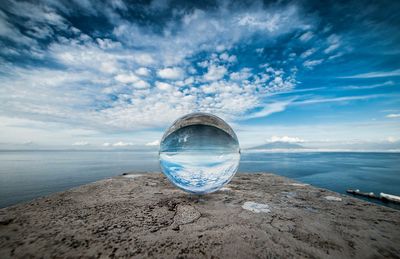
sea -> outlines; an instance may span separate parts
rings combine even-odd
[[[153,172],[160,171],[157,151],[88,151],[66,150],[59,151],[49,150],[30,150],[28,151],[0,151],[0,208],[28,201],[43,196],[102,179],[118,175],[127,172]],[[243,151],[238,172],[267,172],[288,177],[298,181],[345,194],[347,189],[359,189],[366,192],[373,192],[377,194],[381,192],[400,196],[400,153],[354,152],[251,152]],[[400,209],[399,205],[361,198],[397,209]]]

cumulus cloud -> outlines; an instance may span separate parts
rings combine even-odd
[[[118,13],[130,8],[121,1],[110,3],[75,3],[70,5],[47,3],[34,8],[36,14],[25,17],[43,30],[43,37],[49,34],[48,45],[39,46],[35,38],[25,35],[16,28],[23,25],[13,23],[7,13],[0,13],[6,27],[4,33],[11,35],[11,30],[20,34],[13,36],[22,40],[27,39],[26,46],[40,47],[27,50],[29,57],[41,58],[43,62],[30,66],[7,63],[0,68],[0,107],[4,114],[37,120],[79,125],[102,131],[139,130],[164,126],[180,116],[193,111],[212,112],[230,121],[267,116],[275,112],[283,111],[286,107],[285,102],[265,102],[265,98],[273,94],[292,90],[296,85],[297,63],[288,63],[284,52],[282,58],[273,64],[263,63],[246,64],[247,58],[237,51],[242,44],[251,44],[257,38],[257,44],[272,44],[280,35],[301,32],[300,40],[309,44],[319,37],[313,32],[314,20],[309,16],[305,17],[298,5],[291,3],[267,7],[260,2],[245,8],[232,8],[222,4],[211,11],[195,8],[182,12],[175,12],[173,17],[161,24],[159,30],[143,24],[134,19],[126,19]],[[66,14],[78,10],[88,15],[95,15],[107,19],[113,26],[109,31],[92,33],[78,29]],[[316,59],[304,64],[310,68],[316,65]],[[0,50],[13,52],[13,48]],[[52,64],[50,68],[39,64]]]
[[[136,68],[135,72],[137,75],[144,76],[146,77],[150,75],[150,71],[149,69],[144,67],[141,67],[137,69]]]
[[[210,65],[208,68],[207,72],[204,76],[204,79],[207,81],[213,81],[218,80],[222,78],[223,78],[227,71],[227,69],[223,66]]]
[[[240,70],[241,71],[231,73],[230,76],[231,80],[238,81],[242,81],[247,79],[252,76],[251,69],[249,68],[244,68]]]
[[[54,1],[40,0],[36,3],[10,0],[0,10],[0,114],[6,118],[25,118],[36,122],[43,128],[52,123],[89,130],[105,133],[159,130],[180,116],[193,111],[211,112],[231,122],[241,124],[242,120],[264,117],[284,111],[290,106],[315,104],[329,102],[345,102],[375,98],[380,95],[356,96],[337,95],[331,90],[328,97],[318,85],[308,85],[308,72],[322,64],[328,66],[341,61],[347,53],[355,50],[348,45],[350,33],[344,33],[333,24],[327,24],[319,14],[301,6],[301,1],[279,1],[269,4],[259,1],[253,1],[247,5],[217,1],[212,7],[194,2],[187,5],[173,4],[169,1],[155,1],[131,4],[123,0],[107,1]],[[400,76],[398,68],[379,71],[360,66],[370,72],[347,76],[350,78],[371,78]],[[391,84],[373,82],[356,89],[372,89]],[[125,145],[132,142],[116,142],[109,140],[103,146]],[[81,134],[65,143],[79,142]],[[381,37],[387,46],[391,44],[388,37]],[[130,13],[134,11],[140,13],[140,19]],[[307,92],[318,90],[318,96]],[[359,42],[372,42],[360,37]],[[379,62],[379,64],[393,64],[393,62]],[[295,92],[298,98],[291,98]],[[376,29],[367,34],[375,34]],[[302,76],[297,79],[297,72]],[[313,83],[319,83],[317,78]]]
[[[184,71],[180,68],[178,67],[175,67],[171,68],[166,68],[158,70],[157,73],[158,76],[163,79],[175,80],[182,79],[184,75]]]
[[[165,91],[170,90],[174,87],[172,85],[168,83],[162,82],[157,81],[155,84],[157,87],[159,89]]]
[[[136,88],[139,89],[146,89],[150,87],[150,84],[147,82],[143,80],[140,80],[136,82],[132,85]]]
[[[226,52],[223,53],[219,56],[220,60],[228,62],[233,63],[237,61],[237,57],[234,55],[230,55]]]
[[[138,81],[140,79],[137,76],[132,73],[128,74],[119,74],[115,76],[115,80],[119,81],[117,82],[126,83],[133,83]]]

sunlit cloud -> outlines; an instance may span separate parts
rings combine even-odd
[[[42,0],[37,4],[11,0],[0,7],[0,113],[4,121],[0,126],[1,134],[0,142],[6,142],[13,131],[26,136],[21,141],[43,142],[79,146],[77,143],[90,142],[90,146],[118,147],[150,144],[175,119],[185,114],[198,111],[216,114],[234,125],[257,124],[292,125],[294,131],[305,123],[314,124],[308,118],[330,114],[334,105],[342,105],[344,120],[358,109],[355,105],[369,102],[373,107],[398,110],[398,89],[400,70],[393,65],[399,52],[393,27],[384,24],[371,23],[368,14],[357,14],[343,18],[348,25],[354,18],[373,28],[369,31],[360,26],[343,26],[342,21],[328,18],[337,16],[336,9],[310,11],[300,2],[276,2],[267,5],[261,1],[254,1],[250,4],[216,2],[209,6],[194,3],[189,9],[185,4],[156,1],[132,4],[122,0],[109,2],[89,1],[61,2]],[[140,140],[118,135],[127,133],[146,136]],[[29,121],[29,125],[16,126],[9,123],[16,120]],[[358,119],[370,121],[372,116],[368,110]],[[370,9],[375,15],[380,15],[381,8],[378,4],[376,10]],[[350,9],[357,10],[358,3],[348,3]],[[370,49],[364,42],[375,43]],[[356,35],[357,41],[348,35]]]

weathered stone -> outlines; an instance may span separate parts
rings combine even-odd
[[[107,179],[35,200],[28,203],[0,209],[0,258],[58,257],[146,257],[169,258],[183,257],[254,258],[294,257],[329,258],[351,258],[400,257],[400,212],[392,209],[295,182],[286,178],[270,174],[237,174],[223,190],[202,196],[190,195],[175,188],[162,174],[128,175]]]

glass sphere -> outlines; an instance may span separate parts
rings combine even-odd
[[[238,168],[240,159],[240,149],[237,137],[231,127],[224,121],[220,118],[211,114],[203,113],[193,113],[184,116],[175,121],[166,132],[162,138],[160,145],[159,157],[161,169],[168,179],[175,185],[181,189],[190,193],[201,194],[210,193],[216,191],[231,180]]]

